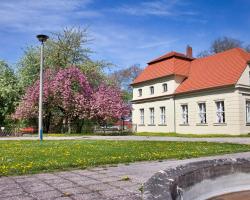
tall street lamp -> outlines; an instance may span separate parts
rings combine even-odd
[[[43,73],[44,57],[43,53],[44,49],[44,43],[49,37],[47,35],[43,35],[41,34],[36,36],[39,41],[41,42],[41,46],[40,61],[40,82],[39,99],[39,124],[38,133],[40,141],[44,140],[43,139],[43,127],[42,112],[43,106],[42,108],[43,98]]]

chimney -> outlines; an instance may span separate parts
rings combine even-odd
[[[186,51],[186,55],[188,58],[192,58],[193,57],[192,52],[192,47],[188,45],[187,46]]]

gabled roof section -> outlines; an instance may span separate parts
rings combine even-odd
[[[250,61],[250,54],[239,48],[235,48],[230,50],[210,56],[203,58],[197,59],[192,61],[191,64],[188,78],[183,81],[176,90],[176,94],[195,91],[206,89],[219,87],[232,85],[236,84],[246,67],[248,62]]]
[[[155,79],[168,76],[171,75],[175,75],[188,76],[190,64],[191,62],[194,58],[189,58],[183,54],[175,52],[171,52],[169,53],[164,55],[148,63],[148,65],[143,71],[134,81],[131,85],[135,84]]]

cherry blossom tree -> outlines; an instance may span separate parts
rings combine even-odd
[[[124,103],[122,99],[122,97],[121,90],[114,86],[110,86],[103,84],[101,84],[98,89],[94,92],[91,104],[91,118],[95,119],[99,123],[103,125],[104,125],[109,121],[113,121],[129,115],[130,111],[130,107],[129,105]]]
[[[75,121],[79,119],[82,120],[90,117],[90,102],[92,93],[92,89],[84,74],[78,68],[74,67],[59,70],[53,82],[52,88],[54,95],[55,100],[59,109],[63,112],[65,119],[64,123],[68,123],[68,131],[71,132],[71,127],[70,125],[73,120]],[[80,129],[81,131],[81,126]]]
[[[39,91],[39,86],[40,82],[38,79],[33,85],[28,88],[27,89],[18,106],[15,112],[12,116],[15,119],[36,119],[38,114]],[[53,82],[53,77],[55,76],[55,72],[51,70],[47,70],[44,75],[43,86],[43,110],[44,110],[43,114],[45,127],[45,131],[49,129],[50,121],[55,104],[54,98],[54,94],[52,89],[51,86]]]
[[[103,84],[101,84],[94,92],[92,88],[97,86],[91,86],[86,77],[79,68],[73,66],[63,69],[62,69],[57,72],[49,70],[45,71],[44,82],[43,95],[44,120],[45,132],[49,130],[50,122],[54,116],[58,118],[58,114],[60,111],[60,116],[63,120],[64,124],[68,126],[68,132],[71,132],[71,122],[81,122],[78,127],[80,132],[85,119],[89,119],[94,120],[101,124],[105,124],[110,121],[114,121],[129,114],[130,110],[129,106],[123,102],[120,89],[116,87]],[[39,89],[39,79],[35,84],[28,88],[13,116],[16,119],[36,119],[38,111]]]

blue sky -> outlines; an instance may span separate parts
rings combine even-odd
[[[176,50],[174,51],[184,52],[187,44],[191,45],[195,55],[202,50],[208,49],[211,41],[220,36],[228,36],[250,43],[250,0],[158,0],[154,1],[124,0],[0,0],[0,59],[4,59],[13,65],[17,63],[21,56],[26,46],[39,44],[34,36],[41,33],[45,33],[49,35],[51,32],[60,30],[64,27],[79,26],[89,26],[89,30],[90,36],[95,40],[89,45],[95,52],[92,56],[93,59],[104,60],[114,63],[116,65],[115,69],[120,69],[135,64],[140,64],[143,68],[148,61],[169,51]]]

